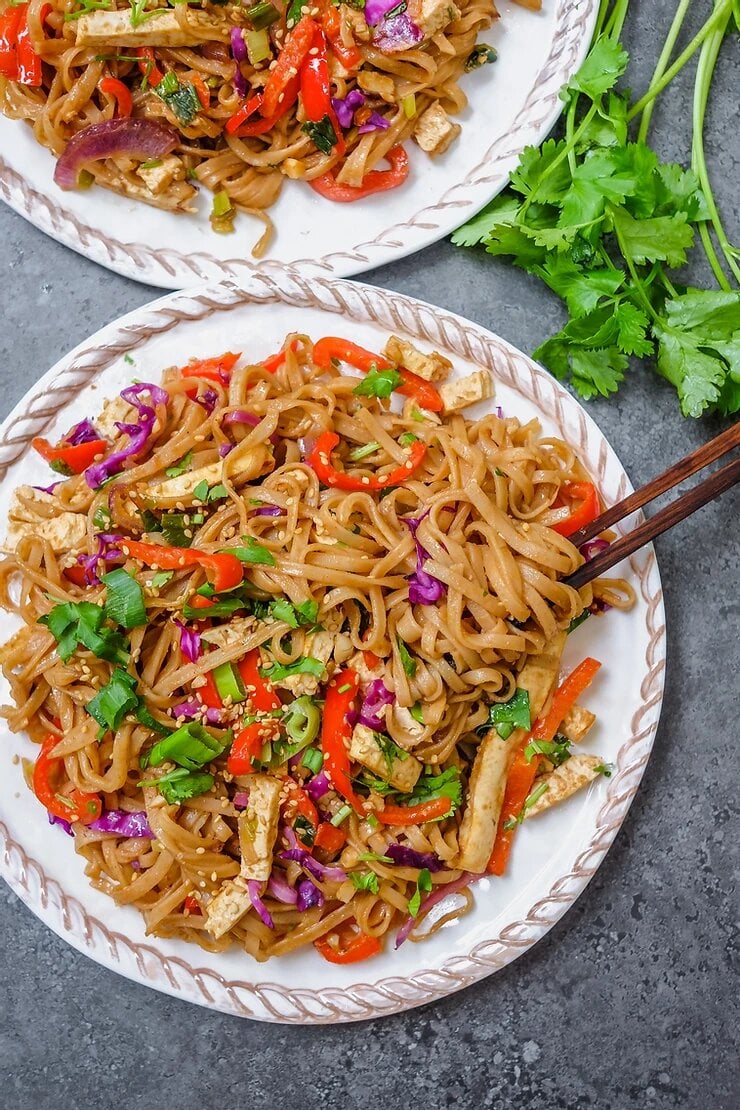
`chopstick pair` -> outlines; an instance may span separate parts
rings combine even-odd
[[[686,492],[627,534],[618,538],[609,548],[579,568],[563,581],[577,589],[598,577],[625,558],[740,482],[740,456],[726,464],[690,490]],[[606,510],[598,518],[568,538],[578,547],[633,513],[708,465],[740,446],[740,421],[706,444],[692,452],[643,487]]]

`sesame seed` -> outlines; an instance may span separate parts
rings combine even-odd
[[[199,846],[196,850],[196,854],[200,855],[205,854],[205,849],[203,846]]]

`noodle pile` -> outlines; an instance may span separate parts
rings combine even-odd
[[[475,40],[498,17],[492,0],[462,0],[444,5],[441,0],[414,0],[393,7],[391,0],[358,0],[336,6],[325,0],[316,0],[315,6],[256,2],[254,6],[211,0],[186,0],[170,6],[163,0],[32,0],[22,8],[28,41],[38,60],[36,74],[16,74],[13,51],[0,55],[0,107],[7,116],[30,123],[36,139],[59,159],[72,139],[92,126],[128,118],[165,124],[174,134],[167,157],[145,157],[132,142],[112,155],[101,148],[79,159],[63,188],[97,185],[167,210],[192,212],[199,183],[219,197],[211,219],[215,230],[231,230],[236,208],[258,215],[268,226],[254,253],[265,251],[272,226],[264,211],[277,201],[285,177],[307,181],[331,200],[348,200],[402,184],[408,171],[405,154],[382,186],[370,176],[412,136],[432,157],[445,151],[461,129],[447,117],[461,112],[468,102],[459,79],[495,57],[495,51]],[[264,90],[300,19],[315,24],[319,52],[326,62],[331,101],[312,114],[303,82],[281,94],[285,102],[265,129],[260,107],[231,130],[229,121]],[[154,33],[164,15],[178,31],[172,46],[172,32]],[[126,34],[112,21],[118,12],[126,22]],[[0,4],[0,21],[15,9]],[[321,117],[320,138],[309,124]]]
[[[499,410],[472,421],[448,403],[440,413],[419,407],[431,394],[388,395],[373,364],[363,387],[334,360],[315,364],[311,339],[293,334],[277,357],[258,365],[227,355],[163,372],[164,397],[146,384],[135,387],[150,413],[147,443],[115,467],[102,487],[89,479],[95,467],[63,479],[47,493],[21,486],[10,514],[14,551],[0,563],[0,603],[23,619],[22,627],[0,653],[13,704],[3,710],[11,728],[43,744],[53,796],[49,814],[77,806],[75,791],[140,824],[122,835],[85,816],[71,822],[74,842],[94,886],[143,913],[149,933],[194,941],[213,951],[235,944],[261,961],[324,938],[324,954],[372,938],[376,947],[390,930],[422,919],[441,891],[466,888],[471,878],[459,864],[461,820],[472,811],[471,768],[490,728],[491,706],[511,702],[527,660],[539,657],[583,612],[632,603],[627,583],[601,581],[577,591],[560,581],[584,561],[579,551],[548,524],[563,520],[563,490],[589,478],[570,446]],[[112,585],[99,579],[123,567],[144,592],[146,621],[117,629],[125,660],[118,664],[79,642],[64,661],[58,633],[40,621],[61,604],[110,601]],[[185,702],[222,752],[186,774],[213,776],[205,790],[172,804],[156,784],[178,770],[174,762],[148,762],[152,747],[191,719]],[[348,699],[348,736],[375,715],[376,759],[349,760],[346,784],[331,770],[328,705],[330,697]],[[97,467],[135,440],[131,394],[107,403],[92,432]],[[99,727],[87,706],[109,684],[116,666],[126,672],[147,715],[128,710],[115,728]],[[385,806],[405,806],[415,795],[389,786],[393,766],[402,777],[418,761],[426,793],[416,805],[450,803],[447,817],[396,824],[382,818]],[[324,722],[302,753],[287,758],[275,731],[298,700]],[[177,556],[237,549],[243,560],[243,583],[219,592],[209,563],[167,564],[173,545]],[[206,698],[207,675],[251,657],[269,674],[245,682],[246,697]],[[256,720],[264,724],[253,769],[236,775],[228,771],[241,730]],[[245,883],[245,839],[260,844],[261,821],[272,822],[262,881]],[[238,917],[220,936],[213,926],[213,901],[226,892],[243,901]],[[280,792],[273,814],[245,819],[259,783]],[[318,477],[324,468],[356,478],[357,490],[332,486]],[[262,685],[279,701],[272,714],[261,712],[256,700]],[[312,846],[317,822],[333,830],[325,847]],[[409,594],[426,587],[437,600],[412,602]],[[380,706],[367,703],[379,680],[385,692]],[[163,552],[160,561],[143,554],[142,540]],[[555,762],[542,757],[537,776],[552,773]],[[399,467],[407,476],[372,489]],[[321,446],[328,431],[338,440],[328,455]],[[314,781],[329,768],[329,783],[321,794]],[[231,597],[232,612],[208,608]],[[28,778],[38,794],[39,764]],[[185,637],[200,637],[199,653]]]

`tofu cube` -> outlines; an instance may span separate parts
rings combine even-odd
[[[146,168],[142,165],[136,171],[152,194],[157,195],[166,190],[173,181],[184,179],[184,168],[180,159],[173,155],[162,158],[160,165]]]
[[[445,357],[437,352],[426,354],[418,349],[410,343],[396,336],[392,336],[385,345],[384,353],[389,360],[393,361],[418,376],[429,382],[441,381],[447,378],[452,369],[452,363]]]
[[[206,927],[213,937],[218,939],[231,929],[249,910],[252,904],[248,892],[239,880],[229,880],[223,883],[218,893],[206,907]]]
[[[481,370],[473,373],[462,379],[444,383],[440,387],[439,391],[442,398],[444,410],[447,413],[460,411],[471,405],[483,400],[487,400],[493,397],[494,391],[493,381],[488,371]]]
[[[254,774],[249,777],[249,797],[248,806],[238,817],[238,829],[241,857],[240,876],[244,879],[265,882],[269,879],[273,863],[273,850],[277,836],[282,783],[280,779],[264,774]]]
[[[432,156],[443,154],[461,131],[461,125],[451,122],[446,112],[439,102],[435,102],[420,116],[413,135],[414,139],[421,148]]]
[[[191,505],[195,499],[192,492],[204,480],[210,488],[223,480],[224,466],[228,458],[191,471],[187,471],[173,478],[155,482],[145,488],[145,495],[158,502],[167,501],[180,501]],[[254,478],[259,476],[270,454],[266,446],[258,445],[253,450],[246,452],[235,460],[229,474],[234,478]]]
[[[572,757],[548,775],[536,780],[535,787],[543,783],[549,787],[526,812],[526,820],[539,814],[565,800],[599,776],[600,772],[597,768],[603,765],[603,761],[599,756],[580,754]]]
[[[274,680],[274,684],[282,689],[287,689],[296,697],[315,694],[324,679],[324,675],[315,676],[311,674],[298,674]],[[325,630],[321,630],[307,637],[305,642],[304,655],[319,660],[326,665],[331,657],[334,643],[334,634]]]
[[[408,10],[410,17],[422,30],[426,39],[432,38],[436,33],[444,29],[450,23],[460,18],[460,11],[451,0],[411,0]]]
[[[75,23],[77,46],[103,47],[108,50],[119,47],[179,47],[196,46],[213,37],[213,31],[221,26],[221,21],[216,20],[201,12],[190,11],[187,26],[181,25],[174,10],[166,10],[147,19],[134,28],[131,22],[131,10],[121,11],[102,10],[83,14]]]
[[[412,791],[422,772],[422,763],[407,753],[404,758],[395,754],[388,758],[379,744],[373,731],[359,723],[353,730],[349,751],[350,758],[361,764],[375,775],[390,783],[395,789],[405,792]]]
[[[559,732],[566,736],[573,743],[580,743],[591,728],[596,720],[596,715],[584,707],[576,704],[568,712],[560,725]]]
[[[22,538],[28,536],[39,538],[50,544],[55,554],[71,550],[80,551],[85,547],[87,535],[87,516],[81,513],[67,512],[60,513],[54,508],[55,515],[45,518],[34,514],[24,503],[29,501],[36,505],[54,505],[54,496],[28,486],[21,486],[14,492],[9,509],[8,529],[4,545],[5,550],[14,552]]]

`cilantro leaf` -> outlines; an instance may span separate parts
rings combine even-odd
[[[719,400],[720,392],[726,373],[726,368],[722,360],[699,348],[699,343],[688,334],[655,328],[658,339],[658,370],[677,389],[682,413],[686,416],[698,416]]]
[[[589,154],[573,173],[571,183],[564,200],[558,224],[560,228],[574,225],[584,226],[600,218],[604,212],[607,201],[620,202],[626,197],[634,193],[637,187],[637,174],[624,166],[623,161],[616,150],[601,150]]]
[[[372,366],[360,383],[353,390],[353,394],[359,396],[366,396],[382,398],[388,398],[391,394],[403,381],[402,377],[394,368],[379,370],[376,366]]]
[[[466,224],[456,230],[452,236],[452,243],[458,246],[472,246],[484,241],[498,225],[513,223],[520,204],[519,199],[503,193],[494,199]]]
[[[665,261],[672,267],[680,267],[686,263],[686,249],[693,245],[694,233],[687,221],[685,214],[680,212],[672,216],[661,216],[642,219],[636,219],[624,208],[613,208],[610,213],[622,250],[636,263]]]
[[[579,267],[566,255],[557,255],[548,260],[542,268],[538,271],[547,285],[565,301],[572,316],[576,318],[586,315],[597,307],[602,298],[615,295],[624,281],[624,274],[621,270],[603,268],[584,270]]]
[[[511,176],[511,188],[527,196],[534,197],[540,201],[559,203],[570,186],[570,171],[567,158],[562,157],[566,147],[565,140],[558,142],[550,138],[539,148],[531,146],[525,148],[520,157],[519,164]]]
[[[618,42],[606,37],[598,40],[587,55],[578,71],[571,79],[566,88],[568,92],[572,91],[581,92],[595,101],[613,87],[618,79],[626,70],[629,59],[628,53]]]
[[[574,349],[570,356],[573,385],[586,400],[599,394],[605,397],[612,393],[616,392],[624,376],[628,363],[628,358],[615,347],[593,350]]]

